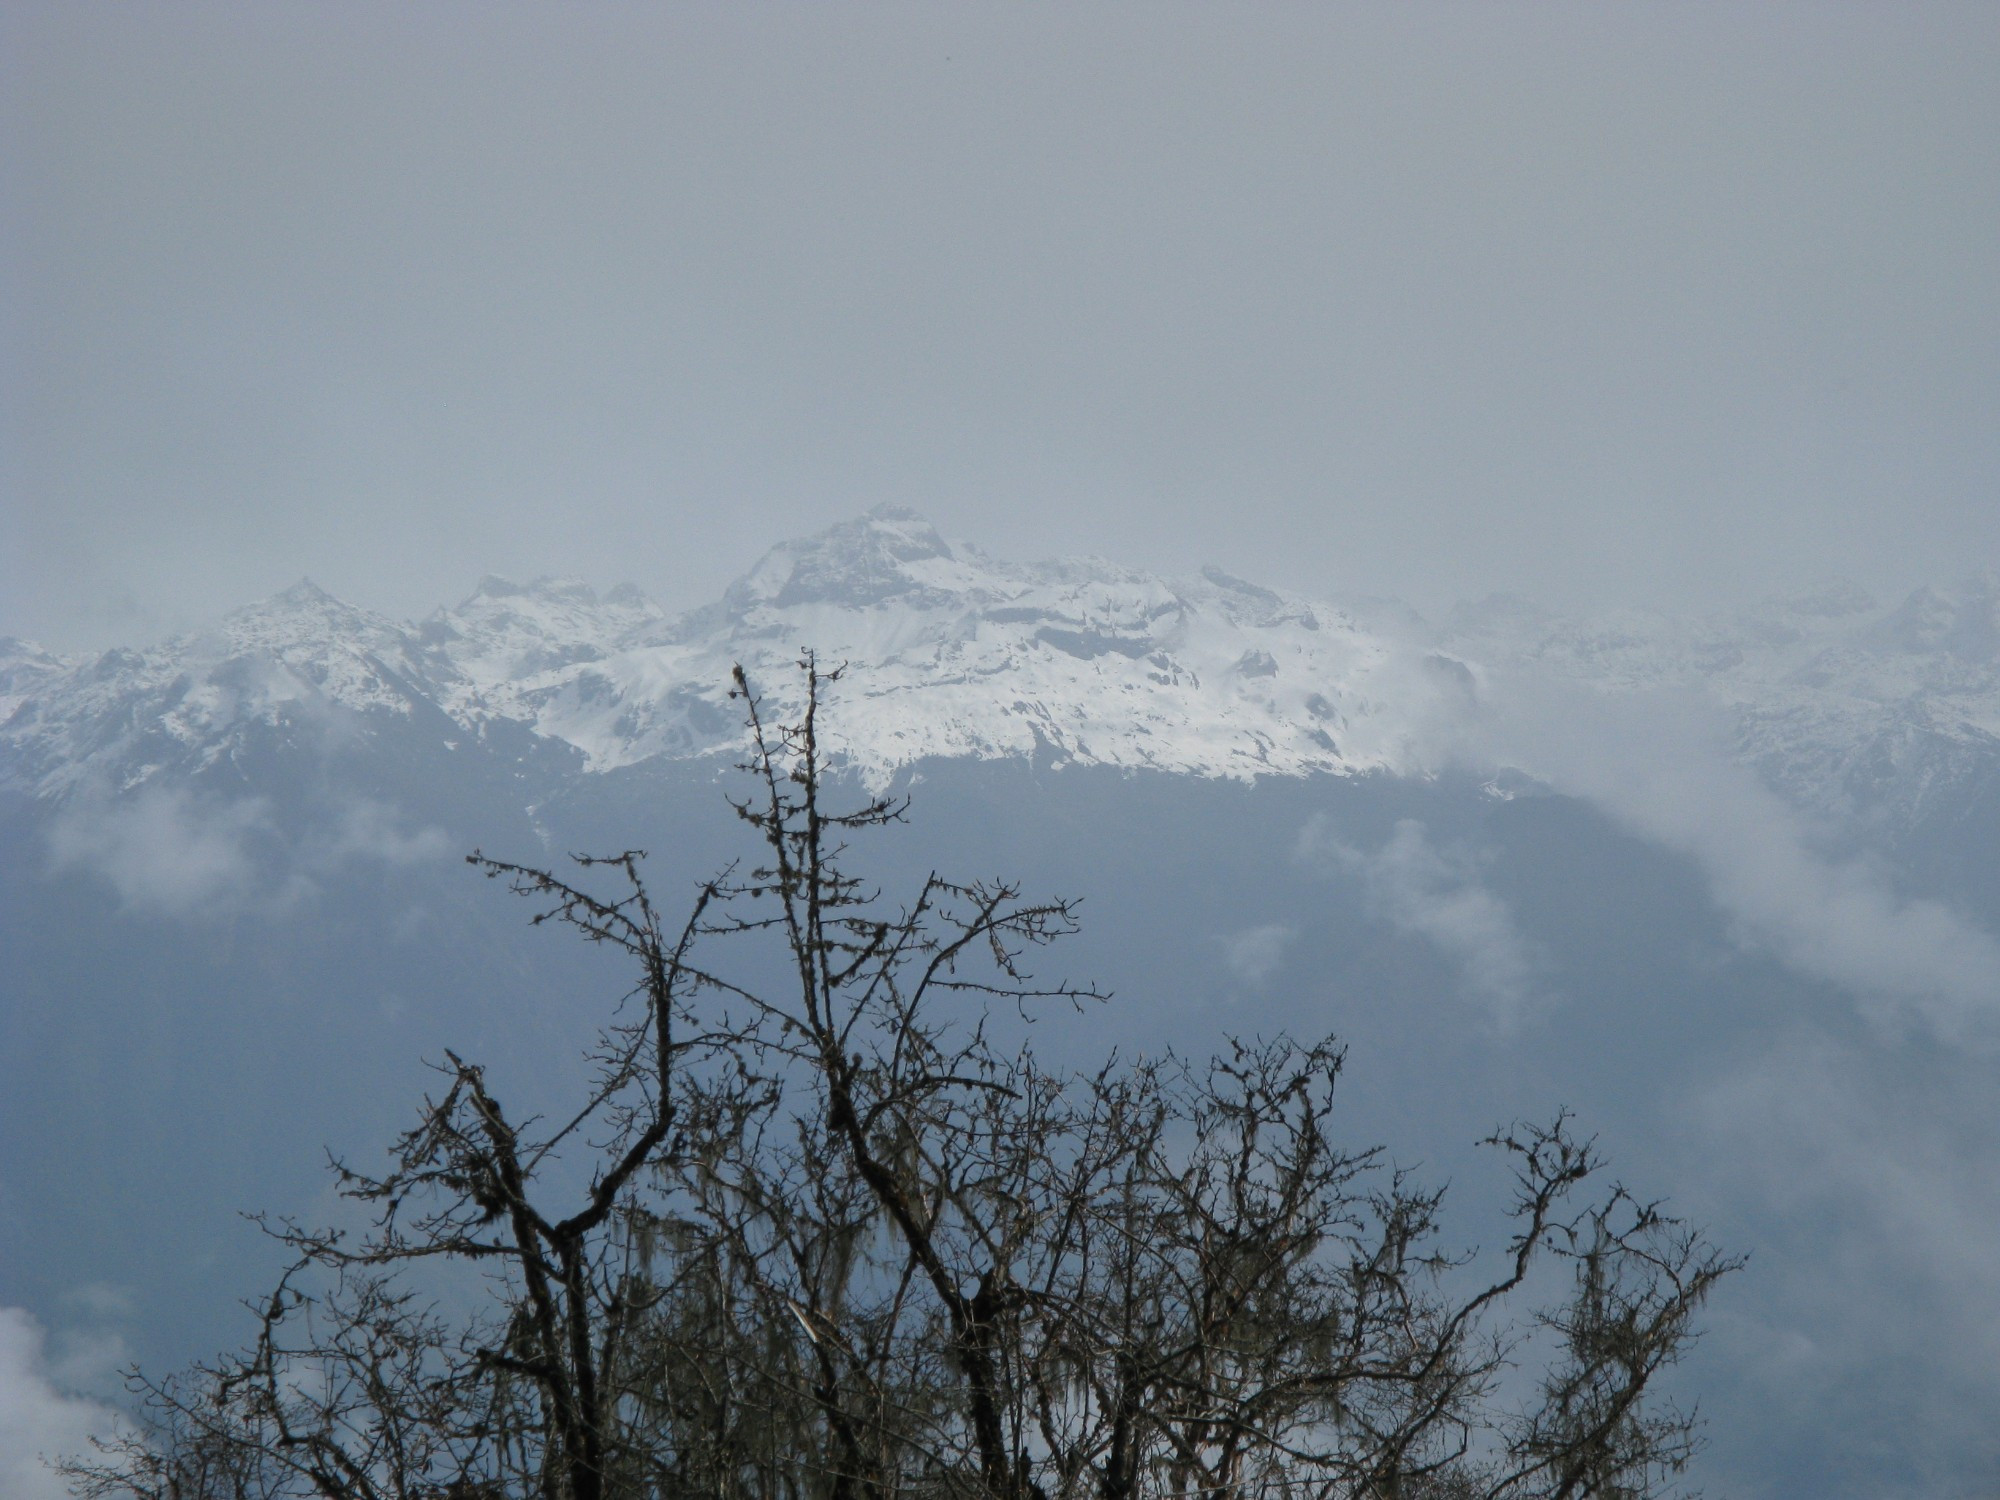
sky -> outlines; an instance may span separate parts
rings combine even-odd
[[[2000,560],[2000,6],[1974,4],[1030,6],[46,5],[0,7],[0,630],[78,649],[149,639],[309,577],[348,600],[407,617],[463,596],[482,572],[636,582],[669,607],[705,602],[774,542],[895,501],[1007,557],[1089,552],[1172,573],[1206,564],[1320,597],[1397,594],[1430,611],[1497,589],[1572,607],[1713,608],[1845,574],[1886,596]]]

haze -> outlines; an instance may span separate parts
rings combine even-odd
[[[1563,603],[1705,607],[1844,573],[1885,594],[2000,560],[2000,88],[2000,11],[1991,6],[1013,7],[50,6],[12,3],[0,23],[0,629],[72,647],[144,639],[309,575],[344,598],[405,615],[462,595],[481,571],[633,580],[670,605],[702,602],[772,542],[892,500],[1012,556],[1086,551],[1175,572],[1207,563],[1318,595],[1399,594],[1428,610],[1496,588]]]

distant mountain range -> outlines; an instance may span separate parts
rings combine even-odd
[[[1390,600],[1342,606],[1285,595],[1212,569],[1175,581],[1088,558],[1019,565],[943,537],[915,512],[887,506],[813,536],[776,546],[714,604],[672,617],[627,584],[600,595],[578,581],[484,579],[466,600],[412,625],[353,608],[307,582],[164,644],[71,659],[20,641],[0,640],[0,789],[59,799],[86,785],[110,794],[213,771],[250,735],[374,734],[390,722],[454,751],[476,745],[596,774],[652,760],[725,756],[739,743],[739,716],[726,699],[730,667],[740,661],[782,710],[797,691],[791,665],[805,645],[851,674],[833,731],[841,759],[876,786],[926,759],[1017,759],[1232,778],[1368,773],[1428,776],[1478,742],[1481,722],[1510,682],[1554,679],[1597,695],[1690,694],[1729,717],[1738,754],[1793,802],[1892,834],[1946,807],[2000,763],[2000,578],[1990,571],[1884,609],[1857,585],[1838,583],[1726,615],[1681,619],[1635,611],[1571,620],[1512,597],[1489,597],[1434,625]]]

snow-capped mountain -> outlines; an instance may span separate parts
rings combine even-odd
[[[441,711],[437,733],[483,735],[512,724],[580,751],[584,770],[606,771],[652,758],[732,753],[740,742],[739,713],[726,699],[732,665],[741,662],[782,713],[799,689],[794,663],[803,647],[849,668],[837,753],[874,783],[923,758],[1023,756],[1221,777],[1419,769],[1423,725],[1469,702],[1473,675],[1463,663],[1364,628],[1342,611],[1285,597],[1217,571],[1177,583],[1092,560],[1015,565],[945,539],[913,512],[886,508],[771,552],[714,605],[671,620],[628,586],[600,597],[579,583],[547,580],[524,587],[488,577],[464,603],[410,627],[344,605],[307,583],[228,617],[217,631],[70,664],[20,651],[18,704],[3,730],[11,782],[49,795],[94,775],[124,787],[169,770],[211,767],[253,730],[345,720],[362,733],[371,717]]]
[[[1521,600],[1498,597],[1460,608],[1439,638],[1446,648],[1493,671],[1542,673],[1610,694],[1669,691],[1700,693],[1734,718],[1738,753],[1790,799],[1822,811],[1904,826],[2000,759],[2000,574],[1988,570],[1947,588],[1922,587],[1888,612],[1856,584],[1834,583],[1725,615],[1686,620],[1636,612],[1576,620],[1550,615]]]
[[[114,649],[94,658],[63,663],[20,642],[0,663],[14,684],[12,712],[0,729],[5,756],[0,784],[51,796],[87,782],[123,791],[165,772],[195,773],[224,763],[250,733],[281,729],[298,735],[328,728],[342,715],[408,712],[424,695],[409,634],[390,621],[344,604],[306,581],[258,604],[231,613],[217,626],[144,649]]]
[[[447,647],[459,672],[439,701],[466,723],[488,713],[521,721],[582,751],[589,769],[610,769],[659,755],[695,755],[735,746],[737,716],[725,699],[732,664],[740,662],[783,710],[798,691],[793,665],[804,646],[849,669],[844,711],[833,719],[839,754],[874,783],[921,759],[1025,756],[1223,777],[1415,768],[1416,728],[1470,681],[1463,668],[1367,631],[1340,611],[1292,600],[1210,569],[1194,580],[1170,581],[1091,560],[1014,565],[945,539],[914,513],[886,509],[771,552],[715,605],[673,621],[646,621],[574,638],[575,664],[506,663]],[[461,640],[473,639],[478,596],[444,619]]]
[[[666,758],[726,756],[740,744],[739,711],[726,699],[731,666],[740,661],[782,714],[795,701],[802,648],[849,669],[832,727],[838,755],[874,785],[927,758],[1021,758],[1219,777],[1433,771],[1464,747],[1495,684],[1526,673],[1562,679],[1602,694],[1699,691],[1737,719],[1741,754],[1796,802],[1905,820],[2000,757],[2000,574],[1918,592],[1889,612],[1853,585],[1835,584],[1726,616],[1689,620],[1635,613],[1569,620],[1501,596],[1459,609],[1442,629],[1378,600],[1351,610],[1277,593],[1213,569],[1175,581],[1089,559],[1017,564],[943,537],[915,512],[887,507],[771,551],[712,605],[672,618],[627,584],[600,596],[579,582],[483,580],[466,601],[409,625],[345,605],[307,582],[229,616],[214,630],[73,662],[20,642],[0,642],[0,784],[43,797],[220,770],[250,742],[413,731],[444,746],[538,743],[562,751],[585,774]]]
[[[42,692],[52,681],[64,675],[72,664],[37,644],[9,637],[0,637],[0,724],[4,724],[24,702]]]

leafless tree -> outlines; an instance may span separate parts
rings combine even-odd
[[[753,790],[735,809],[757,837],[757,858],[709,880],[677,926],[655,908],[637,851],[578,862],[573,875],[472,856],[551,921],[627,956],[637,980],[595,1048],[595,1086],[569,1119],[548,1128],[509,1115],[479,1067],[447,1052],[439,1086],[379,1177],[336,1164],[340,1191],[370,1212],[359,1237],[287,1222],[266,1225],[293,1254],[244,1352],[167,1380],[134,1379],[149,1426],[67,1471],[90,1500],[657,1500],[692,1495],[760,1500],[1066,1500],[1651,1496],[1666,1493],[1696,1448],[1694,1418],[1651,1400],[1651,1383],[1688,1348],[1702,1299],[1738,1262],[1615,1185],[1565,1117],[1495,1135],[1516,1182],[1508,1246],[1489,1270],[1443,1241],[1441,1195],[1331,1134],[1342,1052],[1332,1042],[1233,1041],[1205,1064],[1167,1055],[1060,1073],[988,1035],[992,1007],[1086,1004],[1095,991],[1035,980],[1024,958],[1075,928],[1072,903],[1026,901],[1012,884],[930,878],[899,908],[847,872],[847,841],[904,816],[889,797],[834,811],[818,721],[832,680],[808,655],[799,722],[772,726],[739,670]],[[744,944],[774,943],[791,977],[775,990],[748,983],[731,957]],[[1517,1305],[1552,1266],[1566,1293],[1539,1311]]]

